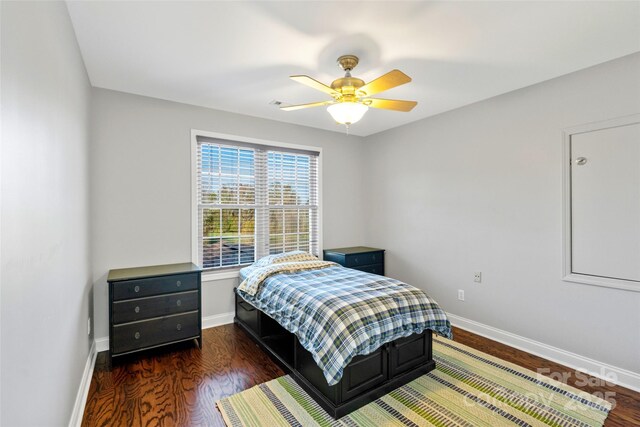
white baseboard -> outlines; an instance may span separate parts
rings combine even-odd
[[[233,323],[234,312],[228,312],[202,318],[202,328],[206,329],[227,324]],[[109,351],[109,337],[101,337],[95,339],[96,352]]]
[[[69,427],[75,427],[81,425],[92,376],[94,369],[97,353],[96,347],[96,342],[94,341],[91,346],[87,359],[81,380],[81,382],[76,397],[73,409],[69,423]]]
[[[532,354],[566,366],[587,374],[630,389],[636,391],[640,391],[640,373],[634,372],[586,357],[521,336],[449,313],[446,314],[453,325],[482,336]]]
[[[95,339],[96,350],[97,352],[108,351],[109,349],[109,337],[101,337]]]
[[[228,313],[223,313],[215,315],[204,317],[202,319],[202,328],[205,329],[223,325],[233,323],[233,319],[235,314],[234,312],[226,312]]]

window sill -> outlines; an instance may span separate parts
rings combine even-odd
[[[210,282],[224,280],[235,279],[239,279],[239,269],[232,269],[234,270],[220,271],[206,271],[202,273],[202,282]]]

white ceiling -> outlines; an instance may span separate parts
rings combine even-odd
[[[342,54],[357,54],[362,61],[352,74],[368,81],[396,67],[413,78],[413,82],[385,92],[377,97],[416,100],[419,104],[411,113],[404,113],[371,109],[360,122],[351,127],[351,133],[364,136],[375,133],[629,54],[640,50],[640,2],[479,2],[325,2],[133,1],[68,1],[68,7],[91,82],[94,86],[341,132],[345,129],[335,124],[323,107],[285,113],[269,103],[272,99],[293,104],[329,99],[327,95],[287,79],[291,74],[307,74],[328,84],[343,74],[334,61]]]

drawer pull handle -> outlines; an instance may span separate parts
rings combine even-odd
[[[358,261],[359,263],[358,258],[354,258],[354,262],[358,263]]]
[[[182,283],[180,282],[182,281],[177,281],[176,283],[177,287],[180,287]]]
[[[375,262],[376,258],[376,255],[372,255],[372,258]]]
[[[176,304],[178,305],[176,306],[181,306],[181,300],[177,300]]]
[[[134,292],[138,293],[140,291],[140,287],[136,285],[134,288]]]
[[[137,305],[134,309],[135,313],[139,313],[140,311],[140,307],[138,306]]]
[[[181,329],[181,324],[177,324],[177,325],[176,327],[179,332]]]
[[[140,333],[138,332],[137,331],[134,335],[135,339],[139,339],[140,337]]]

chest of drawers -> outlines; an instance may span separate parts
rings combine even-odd
[[[323,250],[324,260],[335,262],[343,266],[379,275],[384,275],[384,250],[376,248],[358,246],[356,247],[349,247]]]
[[[196,339],[200,347],[202,338],[201,327],[201,268],[191,263],[165,265],[111,270],[108,275],[109,297],[109,338],[110,352],[112,357],[187,340]]]

